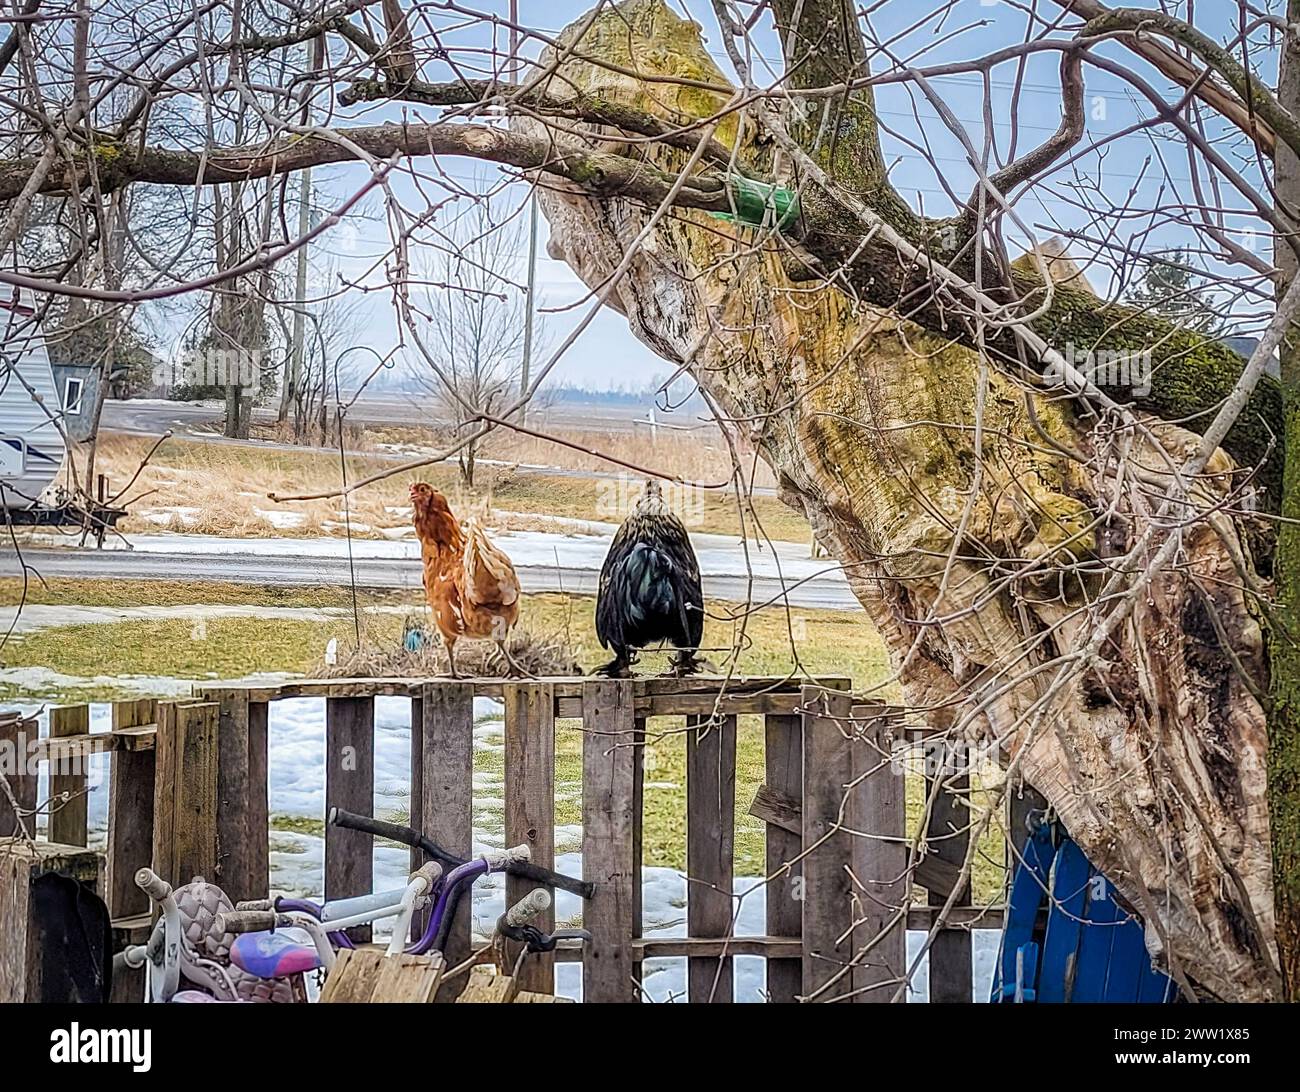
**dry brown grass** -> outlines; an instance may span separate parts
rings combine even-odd
[[[338,488],[341,480],[339,458],[324,453],[171,439],[161,445],[125,495],[131,513],[120,525],[126,535],[167,530],[235,537],[343,535],[341,503],[338,499],[275,503],[266,494],[316,493]],[[477,516],[490,529],[581,532],[583,521],[618,521],[622,512],[608,510],[611,481],[526,473],[509,466],[481,466],[473,492],[463,489],[455,465],[443,463],[386,478],[352,495],[349,504],[354,536],[371,539],[402,537],[410,527],[408,488],[412,480],[427,480],[445,492],[459,517]],[[117,490],[129,481],[153,445],[147,438],[107,434],[101,441],[97,464]],[[740,530],[734,496],[718,491],[703,491],[691,530],[733,534]],[[774,539],[807,540],[807,524],[773,497],[755,498],[766,532]],[[361,454],[347,458],[350,482],[393,467],[393,462]],[[584,458],[591,466],[610,470],[600,459]],[[681,445],[679,465],[685,466],[686,446]],[[698,457],[708,454],[699,444]],[[644,458],[633,449],[627,455]]]
[[[549,466],[605,472],[618,472],[621,468],[600,455],[609,455],[666,476],[705,484],[730,482],[732,467],[729,449],[716,425],[703,425],[689,432],[662,430],[653,438],[648,429],[624,430],[604,430],[546,429],[543,422],[530,420],[528,424],[559,439],[602,454],[596,454],[506,429],[495,430],[481,444],[479,457],[527,466]],[[402,425],[368,427],[366,449],[441,450],[452,441],[451,433],[432,428]],[[737,448],[747,478],[753,473],[753,485],[772,488],[776,481],[767,465],[752,458],[752,451],[741,441]]]
[[[436,636],[429,637],[426,630],[426,644],[414,652],[385,642],[367,642],[345,655],[333,666],[320,660],[309,673],[324,678],[411,678],[448,676],[449,666],[445,650]],[[534,677],[579,675],[582,671],[564,633],[544,635],[517,628],[506,641],[510,655],[524,672]],[[504,678],[512,676],[512,668],[494,643],[487,641],[458,642],[456,658],[457,671],[463,677]]]

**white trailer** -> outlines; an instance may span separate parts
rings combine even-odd
[[[35,506],[58,475],[66,454],[64,437],[56,422],[63,409],[31,295],[18,288],[0,283],[0,511],[20,512]]]

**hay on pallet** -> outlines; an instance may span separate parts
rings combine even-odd
[[[426,633],[423,645],[412,651],[397,643],[366,641],[360,648],[339,656],[337,663],[330,665],[320,662],[316,667],[317,678],[391,678],[448,676],[449,668],[446,653],[439,639]],[[531,676],[569,676],[583,674],[564,635],[543,636],[524,629],[516,629],[506,641],[511,657]],[[456,645],[456,670],[461,677],[501,678],[512,677],[512,669],[493,641],[464,639]]]

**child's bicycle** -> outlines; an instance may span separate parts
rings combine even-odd
[[[332,968],[336,949],[354,946],[344,930],[388,918],[396,918],[387,954],[420,954],[443,948],[460,897],[479,877],[500,870],[591,896],[592,885],[531,865],[527,846],[487,853],[472,861],[461,861],[410,828],[332,810],[330,822],[413,845],[435,858],[412,874],[404,888],[318,904],[308,900],[280,898],[242,903],[235,908],[218,886],[198,880],[175,891],[147,868],[140,870],[135,879],[160,909],[159,920],[147,944],[129,947],[115,959],[119,968],[147,967],[145,1000],[189,1002],[231,1001],[296,1002],[307,1001],[306,975]],[[405,943],[414,913],[433,903],[422,935],[412,944]],[[444,877],[444,864],[453,866]]]

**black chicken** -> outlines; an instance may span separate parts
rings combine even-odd
[[[658,482],[649,481],[635,508],[616,533],[601,571],[596,611],[596,632],[602,646],[613,651],[616,657],[598,672],[613,677],[628,677],[636,649],[667,640],[679,650],[672,667],[677,675],[698,672],[702,665],[696,656],[702,637],[704,614],[699,565],[684,525],[665,503]]]

